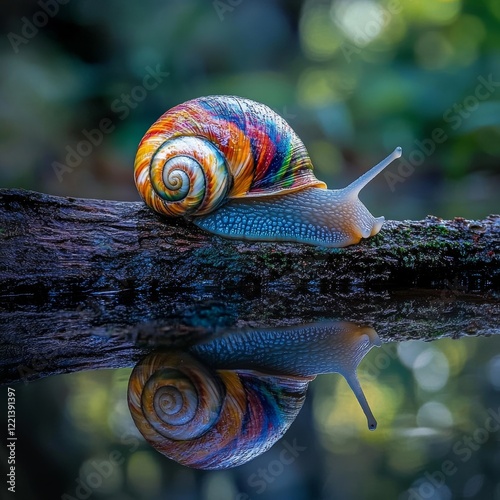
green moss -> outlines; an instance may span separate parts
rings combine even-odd
[[[443,236],[449,236],[452,231],[451,231],[444,225],[437,225],[433,226],[430,226],[427,228],[430,234],[434,235],[434,236],[438,235]]]
[[[193,252],[193,258],[195,262],[203,262],[208,267],[216,268],[218,269],[223,267],[229,271],[227,272],[237,271],[241,271],[241,269],[244,265],[246,259],[242,259],[240,254],[234,250],[229,245],[225,248],[223,254],[217,246],[205,247],[198,249]]]

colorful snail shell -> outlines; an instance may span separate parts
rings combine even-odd
[[[209,96],[191,100],[172,108],[161,116],[146,133],[139,145],[136,157],[134,171],[136,186],[145,203],[159,213],[173,217],[186,217],[198,226],[208,231],[228,238],[275,241],[293,241],[328,247],[341,247],[354,244],[379,232],[384,221],[383,217],[374,218],[357,197],[361,189],[395,159],[401,156],[401,148],[397,148],[384,160],[344,189],[328,190],[325,183],[314,177],[312,164],[304,145],[286,121],[265,105],[244,98],[232,96]]]
[[[191,355],[177,351],[150,355],[134,369],[129,384],[129,407],[136,425],[147,441],[161,453],[183,465],[201,469],[223,469],[240,465],[264,452],[281,437],[294,420],[303,404],[308,383],[313,377],[291,377],[263,374],[250,371],[212,370]]]
[[[191,348],[189,352],[176,350],[153,353],[144,358],[134,369],[130,377],[128,395],[129,406],[134,422],[147,441],[160,452],[184,465],[201,469],[223,469],[243,464],[267,450],[282,436],[294,420],[303,405],[308,385],[317,373],[338,372],[343,374],[354,391],[367,417],[369,428],[375,430],[376,422],[369,408],[356,376],[357,365],[373,345],[380,345],[378,337],[373,329],[343,322],[335,322],[283,329],[235,332]]]

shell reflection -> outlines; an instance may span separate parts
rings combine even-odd
[[[130,377],[128,393],[129,408],[135,423],[147,441],[164,455],[184,465],[200,469],[223,469],[240,465],[265,452],[284,434],[296,417],[304,402],[309,382],[319,373],[338,372],[344,376],[358,399],[366,415],[369,429],[376,429],[376,423],[356,376],[356,369],[362,359],[374,345],[380,345],[380,341],[374,329],[346,322],[328,322],[290,328],[236,331],[192,347],[186,351],[172,350],[152,353],[137,364]]]

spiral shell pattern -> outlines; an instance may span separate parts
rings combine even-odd
[[[183,103],[164,113],[149,129],[139,145],[134,166],[135,182],[141,196],[148,205],[158,212],[169,216],[202,215],[209,213],[231,198],[266,196],[295,191],[308,187],[326,188],[325,184],[314,177],[312,165],[304,145],[285,120],[265,105],[244,98],[225,96],[208,96]]]
[[[219,380],[215,378],[200,364],[193,364],[189,356],[179,353],[174,354],[154,355],[136,369],[134,383],[139,384],[142,389],[140,393],[140,401],[134,401],[133,407],[135,412],[141,407],[141,412],[146,418],[152,430],[167,438],[174,439],[193,439],[203,434],[207,429],[211,427],[218,417],[222,400],[224,396],[224,389]],[[200,405],[200,400],[210,403],[204,406]],[[139,394],[134,390],[132,394]]]
[[[134,422],[147,441],[164,455],[184,465],[201,469],[222,469],[240,465],[264,452],[280,438],[292,423],[303,404],[308,384],[313,377],[295,377],[263,374],[253,371],[212,370],[190,355],[178,351],[150,354],[134,368],[129,381],[128,398],[129,406]]]

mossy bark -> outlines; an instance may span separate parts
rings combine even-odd
[[[350,320],[375,327],[382,340],[429,339],[445,336],[500,334],[500,309],[498,295],[500,280],[500,216],[494,214],[481,221],[458,219],[450,221],[429,217],[421,221],[387,221],[379,235],[347,248],[329,249],[289,243],[258,243],[227,240],[205,233],[184,220],[165,220],[139,202],[120,202],[56,197],[22,190],[0,190],[0,272],[2,361],[0,368],[0,383],[28,380],[58,373],[88,369],[129,366],[159,343],[186,343],[225,328],[284,326],[326,319]]]

